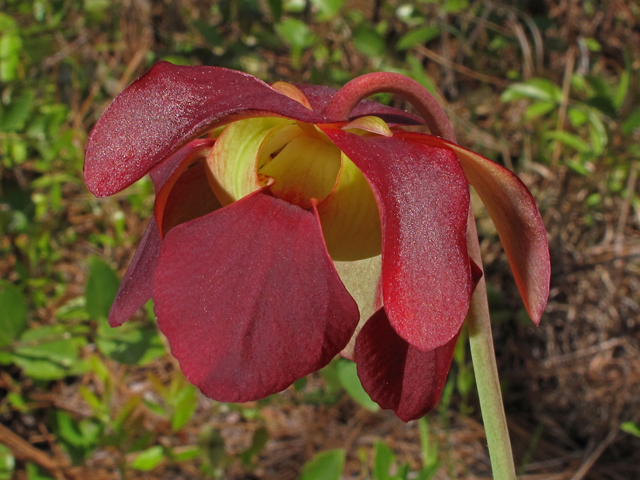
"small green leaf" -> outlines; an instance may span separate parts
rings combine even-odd
[[[321,22],[325,22],[333,19],[339,14],[342,7],[344,3],[344,0],[311,0],[312,5],[317,8],[318,12],[317,20]]]
[[[624,135],[628,135],[632,133],[636,129],[640,127],[640,107],[638,107],[629,115],[622,125],[622,131]]]
[[[356,402],[368,410],[374,412],[378,411],[380,408],[378,404],[373,401],[363,388],[357,374],[356,364],[347,360],[343,361],[339,361],[337,366],[338,372],[338,377],[343,387]]]
[[[339,480],[343,472],[345,460],[345,452],[342,448],[318,453],[308,462],[303,467],[301,476],[301,480]]]
[[[428,75],[426,74],[425,69],[420,60],[413,56],[408,55],[406,60],[409,65],[410,71],[409,75],[413,79],[419,83],[429,91],[432,95],[436,95],[438,91],[435,85]]]
[[[0,480],[12,480],[15,467],[15,459],[10,449],[4,445],[0,443]]]
[[[368,57],[379,57],[385,52],[386,46],[384,40],[381,35],[368,25],[363,24],[355,30],[353,37],[353,44],[359,51]]]
[[[38,467],[34,464],[30,463],[26,463],[27,480],[53,480],[51,477],[41,474]]]
[[[397,44],[396,48],[399,50],[406,50],[418,44],[423,45],[439,36],[440,34],[440,28],[436,26],[429,27],[424,27],[409,32],[401,37]]]
[[[584,108],[572,107],[568,109],[568,117],[572,126],[577,128],[585,124],[588,120],[588,115]]]
[[[196,408],[198,399],[197,394],[197,389],[192,385],[187,385],[185,388],[181,389],[177,396],[173,411],[174,412],[171,421],[171,427],[174,432],[179,430],[188,422]]]
[[[525,119],[528,121],[536,119],[549,113],[558,107],[557,103],[549,101],[542,101],[533,103],[528,107],[525,113]]]
[[[141,452],[130,464],[131,468],[142,471],[150,471],[157,467],[161,463],[165,456],[163,446],[153,446]]]
[[[627,95],[629,89],[631,77],[629,70],[624,70],[621,75],[619,83],[612,101],[613,104],[616,109],[619,109],[622,105]]]
[[[198,445],[200,449],[203,459],[211,468],[215,469],[222,463],[226,456],[224,439],[218,429],[210,427],[204,427],[201,431],[198,441]]]
[[[86,304],[87,311],[92,318],[99,319],[104,319],[108,318],[109,311],[117,293],[119,286],[119,280],[114,270],[106,263],[94,256],[90,261],[89,274],[85,290]]]
[[[500,97],[502,102],[508,102],[524,98],[529,98],[544,101],[560,102],[562,97],[562,92],[559,86],[547,79],[543,78],[533,78],[526,82],[509,85]]]
[[[559,141],[564,144],[576,150],[581,153],[585,153],[591,151],[591,147],[579,137],[575,135],[565,131],[553,131],[545,134],[545,138]]]
[[[32,90],[26,90],[21,95],[11,102],[2,119],[0,126],[0,130],[5,131],[16,131],[23,128],[31,113],[35,99],[35,92]]]
[[[252,442],[251,446],[240,455],[241,460],[243,465],[250,465],[253,458],[261,452],[264,448],[269,438],[266,428],[260,426],[254,433],[252,437]]]
[[[620,426],[621,430],[625,432],[633,435],[639,438],[640,438],[640,426],[632,422],[625,422]]]
[[[23,333],[27,327],[27,309],[26,300],[21,290],[8,281],[0,280],[0,346],[4,346],[9,345]]]
[[[300,20],[293,18],[287,18],[275,26],[276,31],[286,43],[293,47],[301,49],[309,47],[314,43],[316,38],[311,31],[308,25]]]
[[[375,480],[393,480],[389,472],[391,467],[396,461],[396,457],[388,446],[383,441],[376,441],[375,444],[374,457],[373,476]]]

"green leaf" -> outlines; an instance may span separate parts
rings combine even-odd
[[[90,261],[89,274],[85,290],[86,304],[87,311],[92,318],[99,319],[104,319],[108,318],[109,311],[117,293],[119,286],[119,280],[113,269],[106,263],[94,256]]]
[[[303,467],[301,476],[301,480],[339,480],[343,472],[345,460],[345,452],[342,448],[318,453],[308,462]]]
[[[542,101],[533,103],[528,107],[525,113],[525,119],[528,121],[541,117],[552,111],[558,107],[557,103],[549,101]]]
[[[161,463],[165,456],[163,446],[153,446],[141,452],[130,464],[131,468],[142,471],[150,471],[157,467]]]
[[[459,12],[468,8],[468,0],[445,0],[443,7],[444,11],[448,13],[455,13]]]
[[[283,1],[281,0],[268,0],[268,2],[273,18],[275,22],[279,22],[281,18],[282,14],[283,6]]]
[[[375,403],[365,391],[357,375],[356,363],[345,360],[343,361],[339,361],[337,367],[338,373],[338,377],[343,387],[352,398],[359,404],[368,410],[374,412],[378,411],[380,409],[379,405]]]
[[[40,380],[55,380],[83,373],[89,369],[86,362],[80,358],[80,349],[88,343],[83,336],[73,336],[72,333],[86,334],[86,328],[82,327],[73,331],[59,326],[48,326],[25,331],[20,338],[20,345],[16,348],[13,358],[16,364],[22,368],[27,376]]]
[[[631,113],[623,123],[621,128],[624,135],[628,135],[632,133],[636,129],[640,127],[640,106]]]
[[[353,42],[355,47],[362,53],[368,57],[379,57],[385,52],[386,46],[384,40],[381,35],[368,25],[363,24],[356,29],[353,35]]]
[[[553,131],[545,134],[544,137],[547,139],[556,140],[576,150],[581,153],[586,153],[591,151],[591,147],[579,137],[575,135],[565,131]]]
[[[375,444],[374,457],[373,474],[374,480],[393,480],[389,472],[391,467],[396,461],[396,457],[388,446],[383,441],[376,441]]]
[[[252,444],[248,449],[241,453],[240,457],[243,465],[250,465],[253,458],[261,452],[265,447],[269,437],[266,428],[260,426],[254,433],[252,437]]]
[[[206,426],[201,431],[198,441],[198,445],[201,451],[203,459],[211,468],[215,469],[222,463],[226,456],[224,440],[219,430],[211,427]]]
[[[132,322],[117,328],[111,328],[103,317],[99,322],[98,335],[96,339],[96,344],[99,350],[105,355],[120,363],[128,365],[143,365],[147,364],[166,353],[165,348],[155,328],[139,328],[141,324]]]
[[[27,480],[53,480],[51,477],[41,474],[38,467],[34,464],[30,463],[26,463]]]
[[[197,458],[201,455],[201,451],[199,447],[195,446],[189,446],[187,447],[180,447],[180,449],[174,449],[171,453],[172,459],[177,462],[182,462],[189,461],[193,460]]]
[[[173,411],[174,412],[171,421],[172,432],[178,431],[188,422],[196,408],[198,399],[197,394],[197,389],[192,385],[188,385],[179,391],[175,403]]]
[[[22,46],[22,41],[14,24],[15,31],[12,27],[12,29],[3,30],[3,33],[0,37],[0,82],[9,82],[15,79],[20,61],[20,53]],[[10,18],[9,16],[3,15],[4,18]]]
[[[0,280],[0,346],[4,346],[9,345],[23,333],[27,327],[27,309],[26,300],[21,290],[8,281]]]
[[[35,92],[32,90],[26,90],[18,97],[10,103],[8,108],[5,113],[0,124],[0,130],[9,132],[10,131],[16,131],[22,129],[25,123],[29,117],[35,100]]]
[[[604,125],[599,115],[594,111],[588,111],[588,117],[590,125],[590,134],[593,152],[598,155],[602,154],[608,142],[608,136]]]
[[[410,70],[409,74],[411,78],[419,83],[429,91],[433,95],[437,95],[438,91],[434,83],[426,73],[421,61],[414,56],[408,55],[406,60],[409,65]]]
[[[423,45],[440,35],[440,28],[436,26],[432,26],[430,27],[424,27],[409,32],[402,36],[398,42],[396,48],[399,50],[406,50],[418,44]]]
[[[308,25],[300,20],[293,18],[287,18],[281,22],[275,25],[276,32],[280,35],[283,40],[291,46],[301,49],[309,47],[315,42],[316,37],[311,31]]]
[[[537,100],[560,103],[562,96],[562,92],[560,88],[548,79],[542,78],[534,78],[522,83],[515,83],[507,87],[500,97],[502,102],[508,102],[524,98],[529,98]]]
[[[588,113],[583,108],[575,107],[570,107],[567,112],[571,125],[576,128],[581,126],[585,124],[588,120]]]
[[[629,70],[624,70],[621,75],[619,84],[612,100],[613,105],[617,110],[621,107],[627,95],[629,89],[631,76]]]
[[[620,429],[625,432],[633,435],[639,438],[640,438],[640,426],[632,422],[625,422],[621,425]]]
[[[311,0],[312,5],[317,8],[318,12],[317,20],[321,22],[325,22],[333,19],[339,14],[342,7],[344,3],[344,0]]]
[[[11,450],[6,446],[0,443],[0,480],[12,480],[15,467],[15,459]]]

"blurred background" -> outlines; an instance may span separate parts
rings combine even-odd
[[[353,364],[337,359],[324,370],[263,401],[239,405],[211,402],[185,381],[156,328],[151,304],[120,329],[109,329],[105,316],[153,208],[153,186],[146,178],[111,198],[95,199],[82,183],[83,148],[88,132],[113,97],[159,59],[179,64],[222,66],[242,70],[269,82],[280,80],[340,86],[359,74],[383,70],[400,72],[417,80],[438,98],[452,122],[460,143],[516,171],[537,198],[550,238],[553,276],[550,303],[538,329],[528,320],[491,221],[480,203],[474,201],[489,286],[499,368],[517,466],[523,479],[640,479],[640,206],[638,170],[640,159],[640,6],[635,1],[339,0],[0,0],[0,479],[94,479],[370,479],[377,480],[490,478],[489,463],[466,342],[460,341],[440,406],[424,419],[406,424],[372,404],[359,385]],[[401,108],[411,107],[385,94],[376,99]]]

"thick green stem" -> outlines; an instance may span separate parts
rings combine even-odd
[[[466,318],[472,359],[483,421],[486,435],[494,480],[514,480],[516,476],[515,468],[505,413],[503,405],[493,342],[485,281],[484,276],[479,282],[472,297],[469,311]],[[467,237],[470,255],[478,265],[482,265],[478,240],[473,214],[470,209]]]

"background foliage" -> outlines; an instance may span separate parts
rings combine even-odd
[[[238,68],[268,81],[284,80],[340,86],[359,74],[379,70],[399,71],[422,83],[442,102],[462,143],[518,172],[539,200],[552,245],[553,279],[550,306],[539,330],[528,324],[493,227],[479,203],[477,213],[488,275],[504,393],[518,463],[525,478],[619,479],[640,477],[640,367],[640,256],[638,174],[640,127],[640,7],[622,0],[594,1],[499,2],[474,0],[375,1],[371,0],[114,0],[2,0],[0,14],[0,477],[35,480],[71,478],[166,478],[441,479],[488,475],[488,465],[465,342],[461,340],[439,410],[407,426],[372,403],[359,385],[353,365],[341,359],[283,393],[259,402],[240,405],[212,403],[185,381],[156,328],[151,304],[119,330],[106,325],[107,311],[153,207],[152,185],[146,178],[108,200],[92,198],[82,184],[83,147],[88,131],[111,99],[157,60]],[[401,101],[382,94],[378,100],[406,108]]]

